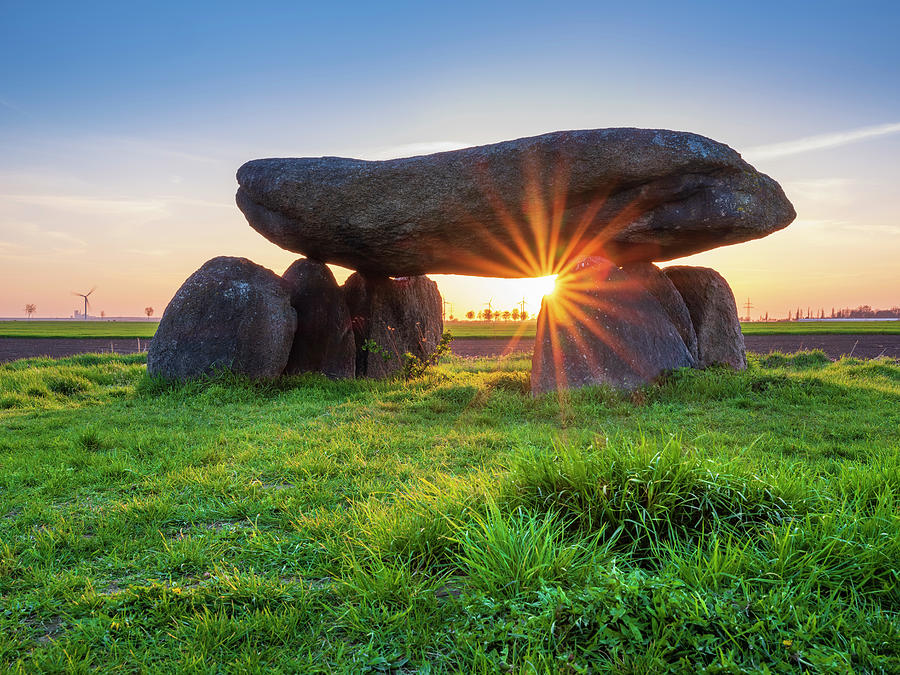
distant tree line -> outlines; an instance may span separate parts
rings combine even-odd
[[[861,305],[855,308],[845,308],[837,309],[832,306],[830,316],[826,315],[824,308],[820,308],[817,312],[807,307],[804,313],[803,308],[799,307],[795,310],[789,310],[788,315],[788,320],[812,319],[824,319],[828,318],[837,319],[857,318],[890,319],[900,319],[900,307],[896,306],[889,309],[874,309],[868,305]]]
[[[803,319],[820,319],[863,318],[886,319],[900,319],[900,306],[896,306],[889,309],[874,309],[868,305],[861,305],[855,308],[832,308],[829,315],[823,307],[815,311],[810,307],[805,308],[799,307],[788,311],[787,320],[792,321]],[[516,307],[511,310],[494,310],[488,307],[479,311],[469,310],[465,313],[466,320],[493,321],[522,321],[530,319],[529,311]],[[762,320],[769,321],[769,313]]]
[[[477,312],[473,310],[468,310],[465,315],[466,319],[471,320],[496,321],[500,320],[507,321],[522,321],[527,320],[530,316],[529,311],[516,307],[511,310],[494,310],[490,308],[486,308]]]

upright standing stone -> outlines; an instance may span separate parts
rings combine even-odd
[[[690,313],[682,297],[669,278],[656,266],[651,263],[633,263],[622,266],[622,271],[626,273],[628,277],[640,284],[657,299],[678,331],[695,362],[698,358],[697,339]]]
[[[298,259],[286,270],[283,277],[290,291],[291,304],[297,314],[297,327],[285,373],[320,372],[332,378],[353,378],[355,373],[356,349],[349,312],[342,292],[331,271],[325,264],[310,259]]]
[[[744,341],[740,326],[734,296],[726,280],[712,268],[685,266],[672,266],[663,269],[663,273],[670,279],[683,298],[688,308],[697,337],[698,347],[698,368],[704,368],[717,364],[724,364],[739,370],[745,369],[747,365]]]
[[[534,395],[554,390],[571,389],[592,385],[605,385],[618,390],[633,390],[650,382],[667,371],[693,365],[694,361],[679,333],[658,301],[640,284],[635,282],[608,260],[594,257],[583,260],[570,271],[558,278],[554,294],[544,297],[540,311],[532,365],[531,388]]]
[[[401,278],[369,277],[356,272],[348,278],[343,287],[344,295],[350,312],[356,344],[356,376],[379,378],[393,374],[401,367],[403,355],[408,352],[423,359],[432,353],[440,340],[443,331],[442,300],[435,282],[423,276]]]
[[[181,380],[225,370],[255,378],[271,378],[281,375],[287,362],[296,327],[296,314],[290,303],[290,296],[281,278],[271,271],[244,258],[218,257],[207,262],[184,282],[166,308],[149,350],[146,369],[150,375]]]

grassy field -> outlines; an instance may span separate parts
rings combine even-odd
[[[0,337],[37,338],[148,338],[153,336],[158,326],[158,321],[76,321],[72,320],[54,321],[0,321]]]
[[[529,320],[524,322],[504,321],[467,321],[445,322],[445,329],[450,331],[455,338],[508,338],[514,336],[534,338],[536,331],[536,320]]]
[[[790,335],[841,334],[845,335],[868,334],[900,334],[900,321],[811,321],[789,322],[742,322],[741,327],[743,333],[749,335]]]
[[[117,322],[107,321],[24,321],[0,321],[0,337],[43,338],[148,338],[153,336],[158,326],[158,321]],[[807,322],[742,323],[743,332],[750,335],[813,334],[900,334],[900,321],[841,322],[817,321]],[[491,322],[477,321],[463,321],[447,322],[446,326],[457,338],[508,338],[514,336],[534,338],[536,329],[536,321],[530,320],[524,322],[502,321]]]
[[[750,335],[774,335],[853,334],[900,334],[900,321],[845,322],[833,321],[811,321],[809,322],[745,322],[741,324],[743,333]],[[507,321],[486,322],[482,321],[463,321],[461,322],[449,322],[445,325],[453,333],[454,337],[501,338],[517,335],[521,337],[534,338],[536,329],[536,321],[517,322]]]
[[[900,672],[900,366],[887,360],[830,362],[820,352],[752,357],[748,371],[684,371],[628,397],[597,389],[531,398],[526,360],[449,361],[416,382],[332,381],[313,375],[260,384],[229,377],[174,387],[147,378],[142,357],[84,355],[58,361],[39,359],[0,365],[0,671],[9,672],[597,672],[624,673],[670,672]]]

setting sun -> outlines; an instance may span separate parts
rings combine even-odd
[[[539,303],[541,297],[552,294],[555,291],[557,275],[550,275],[548,276],[522,279],[517,281],[517,285],[525,296],[535,299]]]

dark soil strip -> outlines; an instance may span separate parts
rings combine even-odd
[[[0,363],[25,358],[48,356],[56,358],[85,353],[110,353],[129,354],[147,350],[151,340],[142,337],[139,342],[137,338],[120,339],[100,338],[0,338]]]
[[[845,355],[861,358],[874,358],[881,355],[900,360],[900,335],[749,335],[744,337],[748,351],[765,354],[774,351],[790,353],[802,350],[822,349],[831,359],[838,359]],[[23,358],[42,356],[61,357],[90,352],[130,354],[139,351],[138,339],[78,338],[0,338],[0,363]],[[533,350],[534,338],[509,339],[505,338],[457,338],[452,341],[451,350],[454,355],[466,357],[494,357],[515,354],[530,354]],[[142,338],[140,342],[140,351],[147,351],[150,340]]]
[[[882,335],[863,334],[859,335],[744,335],[747,350],[755,353],[766,354],[774,351],[786,353],[792,353],[797,351],[821,349],[831,360],[836,360],[846,355],[864,359],[885,356],[900,360],[900,335]],[[459,338],[452,340],[451,349],[454,355],[466,357],[489,357],[521,353],[530,354],[533,350],[534,339],[530,338],[521,339],[512,344],[508,339],[483,338]]]
[[[451,344],[451,351],[454,355],[464,357],[489,357],[506,356],[514,354],[524,355],[531,355],[534,347],[534,338],[528,337],[526,338],[454,338]]]
[[[748,351],[765,354],[775,351],[786,353],[792,353],[797,351],[821,349],[833,361],[845,356],[866,359],[884,356],[895,359],[900,359],[900,335],[856,334],[856,335],[744,335],[745,345]]]

